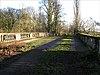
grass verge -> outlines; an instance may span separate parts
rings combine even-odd
[[[71,46],[72,38],[66,37],[62,39],[60,43],[56,46],[48,49],[50,50],[48,51],[70,51],[71,50]]]
[[[43,40],[38,40],[34,42],[27,44],[31,47],[35,47],[38,46],[42,44],[50,41],[56,39],[56,37],[47,37],[45,38],[41,39]]]

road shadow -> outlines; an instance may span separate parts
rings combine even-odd
[[[20,75],[31,75],[29,74],[36,75],[90,75],[91,71],[91,69],[83,68],[82,65],[83,67],[82,61],[80,56],[82,53],[83,52],[69,51],[46,51],[42,50],[41,52],[41,56],[39,60],[41,61],[33,67],[29,69],[28,70],[21,73]]]

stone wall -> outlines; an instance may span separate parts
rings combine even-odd
[[[79,38],[80,39],[86,44],[92,48],[92,50],[96,51],[96,52],[100,53],[100,37],[91,36],[86,34],[87,35],[83,34],[77,34],[77,35]]]

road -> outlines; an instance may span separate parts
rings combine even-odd
[[[35,48],[36,49],[32,49],[30,52],[23,56],[15,62],[10,65],[8,65],[10,66],[4,69],[0,70],[0,75],[18,75],[29,68],[32,67],[39,62],[39,60],[44,50],[50,47],[56,46],[60,41],[62,38],[57,38],[57,39],[47,43]]]

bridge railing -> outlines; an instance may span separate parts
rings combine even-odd
[[[89,48],[93,48],[91,49],[97,52],[100,53],[100,37],[96,37],[91,35],[83,34],[77,34],[77,35],[83,42],[89,46],[91,47]]]
[[[43,37],[47,37],[48,35],[48,33],[41,32],[38,32],[34,33],[0,33],[0,42],[7,42],[11,41],[20,40],[31,38]]]

